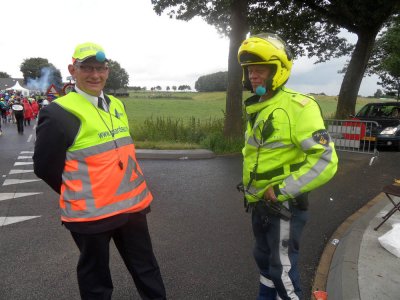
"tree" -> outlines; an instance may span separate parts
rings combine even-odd
[[[383,95],[383,93],[381,89],[377,89],[377,90],[374,95],[375,98],[381,98]]]
[[[175,92],[177,88],[176,86],[172,86],[172,88]]]
[[[183,91],[187,90],[191,90],[191,87],[188,85],[180,85],[178,88],[178,90]]]
[[[383,32],[377,40],[374,50],[373,59],[370,65],[370,73],[376,73],[379,77],[381,81],[377,84],[384,86],[386,94],[394,94],[399,101],[400,97],[400,16],[392,19],[386,31]]]
[[[227,87],[227,78],[228,72],[218,72],[216,73],[210,74],[199,77],[197,81],[195,83],[195,89],[200,92],[207,92],[222,91],[226,91]]]
[[[33,79],[40,78],[42,68],[47,67],[50,65],[47,59],[46,59],[38,57],[36,58],[28,58],[24,60],[20,67],[20,71],[22,72],[24,78],[24,82],[27,83],[28,79]]]
[[[114,91],[114,94],[118,89],[123,88],[127,88],[129,81],[129,76],[125,69],[121,67],[119,63],[110,59],[108,62],[109,68],[109,76],[104,89]]]
[[[0,70],[0,78],[11,78],[11,77],[8,73],[4,72],[1,72]]]
[[[166,90],[169,91],[170,91],[170,87],[168,86],[166,86]]]
[[[396,98],[398,102],[400,99],[400,76],[392,76],[388,73],[386,74],[381,74],[380,76],[380,80],[377,84],[383,86],[387,95],[391,95]]]
[[[400,2],[397,0],[356,0],[352,1],[344,0],[330,1],[308,0],[293,0],[298,4],[311,9],[324,21],[334,24],[351,32],[357,35],[358,38],[344,77],[340,90],[338,100],[338,105],[336,115],[337,118],[345,118],[355,113],[355,109],[358,92],[367,67],[368,62],[371,56],[376,37],[379,32],[391,16],[400,12]]]
[[[340,32],[339,26],[321,18],[317,13],[303,4],[302,1],[282,0],[280,1],[258,1],[258,4],[252,7],[251,12],[248,17],[249,26],[252,34],[263,32],[276,32],[289,46],[289,48],[295,58],[300,56],[317,57],[316,64],[351,53],[353,46],[347,42],[345,38],[337,36]]]
[[[53,84],[60,90],[62,87],[62,78],[61,73],[53,64],[49,63],[47,59],[38,57],[36,58],[29,58],[25,59],[20,66],[20,70],[23,74],[24,82],[29,88],[44,91],[46,91],[51,84]]]

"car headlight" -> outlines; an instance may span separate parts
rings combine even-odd
[[[380,134],[392,135],[396,134],[396,133],[398,129],[398,127],[387,127],[383,129]]]

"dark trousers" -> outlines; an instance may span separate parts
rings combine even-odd
[[[153,251],[145,214],[136,213],[132,215],[127,223],[120,227],[110,231],[96,234],[84,234],[71,232],[73,238],[80,251],[80,256],[77,268],[78,281],[81,297],[83,299],[91,299],[95,300],[104,299],[111,299],[113,287],[109,266],[109,243],[112,238],[123,260],[133,279],[137,289],[142,299],[166,299],[166,293],[158,264],[154,255]]]
[[[16,122],[17,126],[18,133],[23,133],[24,129],[24,119],[23,114],[19,113],[15,113]]]

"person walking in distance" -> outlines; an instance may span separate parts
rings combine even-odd
[[[153,251],[146,218],[146,214],[150,212],[150,207],[153,197],[147,186],[143,173],[136,159],[134,144],[130,134],[127,116],[123,103],[118,99],[102,92],[109,74],[108,60],[102,47],[93,43],[86,43],[76,46],[68,70],[76,82],[74,90],[66,95],[55,100],[40,111],[36,135],[36,140],[33,158],[35,174],[42,179],[60,195],[61,223],[69,230],[80,252],[77,271],[80,294],[82,299],[111,299],[113,288],[109,265],[109,243],[113,240],[131,276],[142,299],[166,299],[166,293],[160,270]]]
[[[14,101],[13,105],[12,103],[12,108],[13,114],[15,118],[17,126],[17,130],[19,134],[23,134],[24,130],[24,108],[22,104],[20,102],[19,98],[16,98]]]
[[[39,106],[36,100],[37,99],[32,98],[32,102],[31,105],[33,113],[33,118],[35,118],[35,120],[38,116],[39,110]]]
[[[284,86],[289,77],[293,62],[293,58],[286,44],[276,34],[266,33],[250,37],[242,42],[238,52],[238,59],[243,69],[243,85],[255,94],[244,102],[247,119],[245,138],[245,145],[243,149],[243,183],[237,186],[244,194],[246,207],[252,214],[252,227],[255,238],[254,257],[260,272],[258,300],[287,299],[302,299],[299,273],[297,264],[299,252],[301,232],[307,220],[308,193],[329,181],[336,174],[338,160],[333,143],[325,127],[320,108],[312,97],[289,89]]]
[[[1,116],[0,123],[0,134],[1,136],[3,132],[2,131],[1,124],[4,123],[5,125],[6,121],[6,115],[8,108],[7,104],[5,102],[4,98],[0,98],[0,112]]]
[[[22,103],[22,104],[24,108],[24,126],[30,126],[30,122],[32,118],[33,120],[33,110],[31,105],[27,98],[23,98]]]

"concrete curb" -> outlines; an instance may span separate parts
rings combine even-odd
[[[164,150],[142,149],[136,149],[136,157],[139,159],[169,159],[176,160],[199,159],[210,159],[216,157],[215,153],[209,150],[205,149],[181,150]]]
[[[359,251],[363,235],[371,220],[386,204],[384,200],[385,196],[382,192],[345,220],[338,228],[331,237],[323,252],[315,276],[312,291],[318,290],[327,291],[330,299],[359,299],[358,274],[357,268]]]

